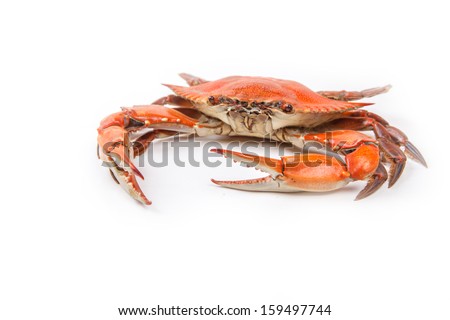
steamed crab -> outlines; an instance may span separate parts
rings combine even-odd
[[[380,116],[359,108],[372,104],[351,101],[374,96],[389,91],[390,85],[361,91],[323,91],[315,92],[294,81],[260,77],[233,76],[210,82],[188,74],[180,74],[190,87],[165,85],[175,93],[159,99],[149,105],[128,107],[103,119],[98,130],[98,155],[108,166],[112,176],[133,198],[147,205],[151,204],[138,185],[136,177],[144,178],[130,159],[142,154],[153,140],[179,134],[194,134],[200,136],[222,135],[259,137],[289,143],[300,148],[310,141],[325,146],[328,152],[308,153],[307,158],[296,155],[274,159],[220,149],[210,150],[259,169],[270,174],[263,178],[235,181],[211,181],[222,186],[241,190],[286,192],[307,191],[319,192],[338,189],[353,181],[366,179],[367,185],[357,194],[356,201],[375,193],[388,178],[390,187],[398,180],[405,166],[407,156],[426,166],[424,158],[403,132],[392,126]],[[374,135],[366,135],[359,131],[372,131]],[[386,163],[389,167],[389,174],[385,168]],[[166,105],[176,106],[169,109]]]

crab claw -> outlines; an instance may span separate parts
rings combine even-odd
[[[312,154],[283,157],[279,160],[220,149],[213,149],[210,151],[218,153],[231,158],[235,161],[243,163],[249,167],[253,167],[269,174],[268,176],[261,178],[233,181],[220,181],[212,179],[213,183],[229,188],[252,191],[293,192],[305,191],[320,192],[334,190],[339,188],[351,181],[349,172],[346,171],[345,164],[340,163],[337,159],[323,154]]]
[[[142,191],[136,180],[135,175],[126,170],[121,169],[121,168],[116,166],[109,169],[114,180],[128,193],[136,200],[146,205],[151,205],[152,202],[148,199]]]
[[[137,182],[136,176],[144,179],[142,174],[131,161],[128,155],[127,139],[127,135],[123,128],[116,126],[112,126],[107,128],[99,130],[98,143],[98,157],[109,167],[112,178],[135,199],[144,204],[149,205],[152,203],[145,196]]]
[[[249,191],[279,191],[283,192],[290,191],[283,189],[282,180],[277,178],[282,175],[282,161],[274,159],[247,154],[221,149],[211,149],[210,151],[232,158],[234,161],[242,163],[249,167],[253,167],[269,174],[268,176],[261,178],[232,181],[223,181],[212,179],[210,180],[215,184],[230,188]],[[295,192],[299,190],[291,190]]]

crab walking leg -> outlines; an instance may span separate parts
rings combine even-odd
[[[323,192],[338,189],[348,184],[351,180],[350,174],[347,170],[345,164],[340,163],[337,159],[325,156],[327,155],[311,153],[312,154],[283,157],[279,160],[275,159],[220,149],[214,149],[210,151],[216,152],[239,162],[243,163],[249,167],[253,167],[270,174],[266,177],[246,180],[230,181],[221,181],[212,179],[213,183],[229,188],[250,191],[294,192],[306,191],[317,192]]]
[[[355,110],[351,110],[343,113],[343,116],[348,117],[358,117],[369,118],[376,121],[384,126],[388,126],[389,124],[387,120],[377,114],[370,112],[366,110],[357,109]]]
[[[183,98],[179,96],[171,94],[171,95],[166,96],[156,100],[151,104],[160,105],[170,105],[183,107],[188,108],[194,108],[194,107],[190,101]]]
[[[390,172],[389,187],[392,187],[401,175],[405,166],[407,160],[406,155],[425,166],[427,166],[426,162],[420,152],[412,143],[408,141],[406,136],[397,128],[390,126],[386,127],[382,124],[373,118],[363,117],[345,117],[330,122],[323,126],[323,130],[337,130],[341,129],[362,130],[372,130],[374,133],[381,148],[384,152],[385,157],[388,162],[391,163]],[[405,154],[399,147],[403,145],[405,148]]]
[[[162,105],[166,105],[166,104],[183,107],[190,108],[194,108],[194,107],[190,101],[182,97],[175,95],[171,94],[171,95],[166,96],[156,100],[151,104]],[[198,77],[185,73],[180,73],[179,76],[185,80],[188,84],[190,86],[194,86],[208,82],[208,81]]]
[[[196,129],[201,127],[195,119],[190,118],[183,114],[175,110],[164,107],[160,105],[147,105],[143,106],[136,106],[129,108],[122,108],[122,112],[117,112],[103,119],[98,130],[98,154],[100,159],[109,167],[114,180],[120,184],[133,198],[149,206],[151,203],[143,193],[137,181],[136,176],[145,179],[139,171],[130,159],[130,150],[132,149],[139,154],[145,150],[153,139],[161,137],[173,135],[179,133],[194,133]],[[145,129],[154,129],[154,132],[146,134],[137,139],[134,144],[129,141],[129,133],[136,132]]]
[[[321,95],[330,99],[336,100],[347,101],[352,101],[375,96],[387,92],[391,89],[392,85],[387,85],[385,86],[368,89],[361,91],[344,91],[346,90],[338,91],[318,91],[317,94]]]
[[[399,146],[403,146],[405,149],[405,154],[410,158],[426,167],[427,167],[427,163],[423,156],[417,148],[409,141],[407,136],[399,129],[395,127],[389,125],[387,121],[380,116],[374,113],[369,112],[365,110],[353,110],[344,113],[345,116],[370,119],[365,121],[358,120],[359,122],[360,130],[374,130],[373,127],[377,127],[384,126],[389,134],[387,138]],[[384,130],[378,128],[378,131]],[[379,124],[373,123],[375,122]]]
[[[208,82],[208,81],[198,77],[185,73],[180,73],[179,76],[185,80],[188,84],[190,86],[194,86]]]

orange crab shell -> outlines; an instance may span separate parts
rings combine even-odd
[[[318,94],[301,84],[294,81],[271,78],[259,77],[237,76],[232,76],[214,81],[203,83],[195,86],[187,87],[166,84],[173,92],[182,97],[191,101],[195,104],[207,104],[211,97],[224,97],[235,100],[250,102],[273,102],[280,101],[293,106],[295,113],[319,113],[342,112],[373,104],[371,103],[359,103],[342,101],[329,99]]]

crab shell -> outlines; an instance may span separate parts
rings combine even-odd
[[[373,104],[371,103],[359,103],[335,100],[327,98],[318,94],[299,83],[294,81],[271,78],[242,76],[233,76],[189,87],[185,87],[173,85],[165,85],[179,96],[189,101],[201,112],[209,116],[217,118],[228,124],[232,121],[228,114],[230,107],[238,105],[253,106],[259,110],[271,110],[272,130],[290,126],[298,126],[308,128],[313,127],[340,117],[340,113]]]

